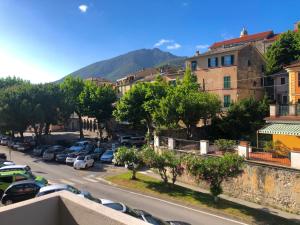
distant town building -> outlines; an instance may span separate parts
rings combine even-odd
[[[265,65],[265,61],[262,55],[253,44],[249,44],[228,48],[217,48],[202,54],[197,53],[195,56],[187,59],[186,66],[191,68],[192,71],[196,76],[202,90],[208,92],[217,94],[220,98],[224,107],[228,107],[231,103],[251,96],[257,99],[261,99],[264,95],[263,83],[262,81]]]

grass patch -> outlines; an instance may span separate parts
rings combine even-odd
[[[211,195],[204,193],[199,192],[183,187],[176,185],[167,185],[163,183],[159,180],[149,176],[137,172],[137,180],[131,180],[131,174],[132,173],[128,172],[113,176],[107,177],[106,176],[106,180],[123,187],[143,193],[168,200],[174,201],[181,204],[191,206],[203,208],[218,213],[232,216],[248,223],[266,225],[279,225],[289,225],[300,224],[299,221],[289,220],[269,213],[264,211],[255,209],[226,200],[222,199],[216,204],[215,204]]]

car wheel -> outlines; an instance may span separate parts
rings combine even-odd
[[[9,205],[13,204],[13,201],[9,199],[5,201],[4,204],[5,205]]]

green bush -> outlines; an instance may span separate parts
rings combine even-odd
[[[127,168],[132,171],[132,178],[130,179],[136,179],[136,174],[137,170],[141,168],[143,164],[143,157],[141,152],[136,148],[135,147],[129,148],[123,146],[123,147],[118,148],[118,151],[115,153],[114,158],[116,163],[119,164],[123,165],[127,165]]]
[[[226,152],[227,151],[232,151],[234,147],[236,144],[237,143],[233,140],[223,139],[217,139],[219,140],[215,140],[214,144],[219,148],[219,150]]]
[[[203,158],[205,157],[186,156],[185,160],[187,171],[199,181],[203,180],[208,183],[210,187],[210,191],[216,202],[218,201],[218,197],[223,191],[221,185],[223,181],[231,177],[237,176],[242,170],[243,158],[235,154],[229,153],[225,153],[224,157],[211,157]]]

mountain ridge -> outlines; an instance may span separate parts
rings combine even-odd
[[[146,68],[156,67],[164,65],[183,66],[185,61],[186,57],[173,55],[172,53],[163,51],[157,48],[151,49],[147,49],[143,48],[125,53],[118,56],[93,63],[75,71],[68,75],[74,76],[78,76],[84,79],[91,77],[99,77],[110,80],[114,81],[131,73],[133,73]]]

